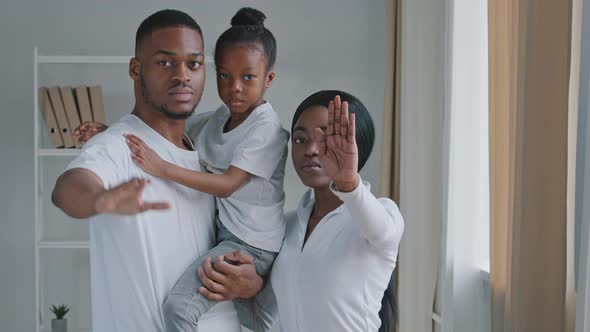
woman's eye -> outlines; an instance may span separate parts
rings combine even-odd
[[[254,78],[254,76],[252,75],[245,75],[244,78],[246,80],[253,80]]]
[[[304,142],[304,138],[300,137],[297,137],[293,139],[293,142],[296,144],[303,144]]]
[[[229,76],[227,74],[219,73],[218,76],[219,79],[223,79],[224,80],[228,78]]]

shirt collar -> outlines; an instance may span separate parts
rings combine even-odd
[[[307,225],[312,212],[315,201],[314,193],[313,189],[307,189],[306,191],[300,200],[297,209],[297,214],[299,223],[303,225]],[[329,217],[329,216],[342,213],[345,208],[344,203],[334,210],[328,213],[324,218]]]

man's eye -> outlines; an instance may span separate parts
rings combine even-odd
[[[160,60],[162,61],[158,61],[158,65],[160,65],[162,67],[168,67],[172,66],[172,62],[165,60]]]
[[[293,139],[293,142],[296,144],[303,144],[305,140],[303,140],[305,139],[301,137],[297,137]]]
[[[253,80],[254,78],[254,76],[252,75],[244,75],[244,79],[247,80]]]
[[[191,62],[189,63],[189,67],[193,69],[197,69],[200,68],[201,64],[200,63],[195,61],[196,62]]]

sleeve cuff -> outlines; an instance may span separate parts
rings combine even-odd
[[[333,181],[330,182],[330,186],[329,187],[331,191],[343,201],[356,197],[362,192],[364,185],[359,173],[358,178],[358,183],[357,187],[353,190],[349,192],[344,192],[338,191]]]

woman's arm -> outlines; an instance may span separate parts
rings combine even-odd
[[[341,102],[340,96],[336,96],[334,100],[329,103],[328,110],[328,126],[325,134],[321,129],[315,128],[319,143],[319,150],[323,152],[320,158],[321,163],[326,172],[332,179],[331,189],[347,206],[354,220],[358,222],[362,235],[372,244],[381,248],[397,248],[403,231],[403,221],[398,209],[392,201],[388,199],[377,200],[361,182],[358,172],[358,150],[356,142],[355,123],[355,115],[348,112],[348,102]]]
[[[402,216],[398,208],[394,202],[386,198],[377,199],[361,181],[359,176],[359,185],[350,192],[339,191],[334,182],[330,188],[345,204],[352,217],[353,221],[358,224],[361,234],[370,244],[379,249],[386,250],[397,249],[403,233],[404,225]]]
[[[133,152],[132,158],[144,171],[155,176],[168,179],[193,189],[219,197],[229,197],[244,184],[245,184],[251,175],[247,172],[231,165],[226,172],[222,174],[215,174],[191,170],[180,167],[164,160],[142,140],[135,135],[126,135],[128,145]]]

